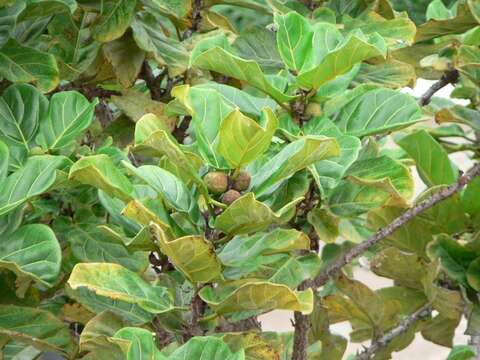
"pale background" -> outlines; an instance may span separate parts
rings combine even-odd
[[[393,354],[393,360],[405,360],[409,359],[434,360],[446,359],[450,349],[434,344],[423,339],[418,333],[413,343],[403,351]],[[269,313],[261,316],[260,319],[264,331],[286,332],[293,330],[291,320],[293,320],[293,316],[292,312],[286,311],[273,311]],[[355,273],[355,279],[363,282],[373,289],[392,286],[392,282],[388,279],[379,277],[365,269],[359,268]],[[434,82],[421,79],[417,81],[415,89],[406,88],[403,91],[418,97],[424,93],[431,85]],[[454,154],[449,156],[461,170],[465,171],[473,164],[466,154]],[[457,329],[454,341],[454,345],[467,344],[468,338],[463,334],[467,323],[463,320]],[[332,332],[340,334],[347,338],[351,330],[350,326],[348,322],[332,325]],[[361,349],[361,344],[357,344],[349,343],[344,359],[351,354],[355,354],[357,350]],[[435,96],[444,97],[448,98],[454,87],[449,85],[437,92]],[[414,175],[416,182],[416,194],[420,193],[425,187],[414,170]],[[464,105],[466,101],[451,99],[458,103]]]

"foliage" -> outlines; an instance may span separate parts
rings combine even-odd
[[[452,158],[467,157],[475,164],[480,155],[480,4],[478,0],[434,1],[394,0],[233,0],[4,0],[0,2],[0,287],[0,359],[38,359],[44,352],[55,352],[67,359],[330,359],[342,359],[349,341],[372,343],[357,359],[387,359],[410,344],[418,331],[427,340],[452,349],[449,359],[473,359],[478,348],[453,343],[453,334],[464,316],[473,345],[480,343],[480,172],[478,164],[464,176]],[[295,332],[285,333],[262,332],[257,316],[276,309],[295,311]],[[392,286],[374,290],[354,278],[357,265],[392,281]],[[401,90],[421,79],[438,80],[420,100]],[[347,320],[353,328],[348,340],[330,331],[330,325]],[[463,102],[433,97],[436,91],[453,84],[452,98]]]

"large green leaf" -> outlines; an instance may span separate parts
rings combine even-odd
[[[221,265],[216,255],[213,244],[202,236],[187,236],[172,240],[167,237],[161,227],[153,222],[150,227],[155,241],[162,251],[170,260],[187,278],[193,282],[210,282],[220,276],[221,269]]]
[[[222,95],[215,90],[206,88],[192,87],[188,85],[185,85],[174,88],[172,93],[186,108],[188,112],[192,117],[192,124],[197,142],[198,150],[203,159],[216,168],[224,168],[228,166],[225,160],[220,156],[216,150],[219,142],[219,133],[222,122],[233,109],[232,105],[225,101]]]
[[[477,200],[480,196],[480,178],[476,178],[469,184],[467,186],[465,190],[462,195],[461,199],[464,211],[471,215],[473,217],[478,217],[480,214],[480,204]]]
[[[340,154],[340,148],[336,139],[323,136],[306,136],[287,145],[277,154],[256,171],[252,178],[252,190],[259,198],[267,196],[271,194],[280,186],[282,181],[289,178],[297,172],[307,167],[312,164],[327,158],[335,157]]]
[[[39,195],[48,190],[56,182],[56,170],[64,167],[70,162],[64,156],[57,156],[43,155],[30,157],[23,167],[8,176],[3,185],[2,192],[0,195],[0,215],[6,214],[35,196]]]
[[[196,48],[192,51],[192,56],[190,61],[192,65],[206,70],[215,71],[248,83],[263,92],[269,95],[278,102],[286,102],[290,101],[294,98],[285,94],[271,83],[263,73],[259,65],[253,60],[245,60],[235,55],[229,45],[226,45],[227,39],[222,38],[212,38],[206,39],[198,43]]]
[[[299,71],[303,68],[305,63],[309,61],[312,56],[312,41],[313,33],[309,21],[304,17],[295,12],[290,12],[284,15],[282,14],[276,14],[274,20],[278,28],[276,36],[277,36],[277,44],[279,52],[285,64],[290,70]]]
[[[378,134],[400,129],[410,125],[421,120],[421,109],[412,96],[392,90],[380,88],[381,89],[375,89],[362,93],[351,100],[338,111],[332,119],[340,129],[349,135],[362,136]]]
[[[80,182],[82,183],[90,185],[102,190],[108,194],[127,202],[133,198],[133,186],[130,182],[115,166],[112,160],[106,155],[102,154],[100,155],[96,155],[84,157],[77,161],[70,169],[69,178]]]
[[[0,183],[1,185],[6,178],[8,173],[9,159],[10,156],[8,147],[4,142],[0,141]]]
[[[142,140],[137,142],[137,132],[136,135],[136,143],[135,150],[139,152],[154,156],[161,157],[166,156],[182,173],[184,182],[191,181],[199,186],[204,193],[207,193],[205,185],[200,177],[193,161],[188,157],[186,153],[181,150],[178,143],[164,130],[153,131],[148,137],[140,139]]]
[[[163,65],[167,65],[170,76],[176,76],[181,74],[187,69],[189,60],[187,51],[181,42],[172,37],[168,37],[164,34],[164,30],[161,25],[161,21],[150,14],[144,13],[140,13],[134,20],[132,24],[133,36],[138,46],[143,50],[153,55],[156,61]]]
[[[252,119],[243,115],[239,110],[235,110],[228,115],[223,121],[220,127],[218,150],[221,155],[225,158],[231,167],[239,169],[243,167],[254,160],[264,152],[265,152],[270,145],[272,137],[276,130],[279,122],[271,109],[267,108],[262,111],[264,121],[264,125],[262,126]]]
[[[218,337],[208,336],[204,336],[202,337],[194,337],[182,346],[174,351],[168,358],[168,360],[200,359],[217,360],[245,360],[245,355],[243,349],[233,354],[228,345]]]
[[[142,328],[124,327],[115,333],[115,335],[109,340],[116,343],[117,343],[123,351],[127,360],[135,360],[139,359],[152,360],[167,360],[167,357],[162,354],[156,346],[155,338],[152,332]]]
[[[313,293],[311,289],[303,291],[293,291],[288,286],[266,282],[255,282],[239,283],[238,285],[235,282],[231,283],[227,283],[214,289],[210,287],[206,287],[201,290],[199,294],[202,299],[214,309],[217,314],[227,314],[242,311],[266,311],[274,309],[279,309],[299,311],[305,314],[309,314],[313,309]]]
[[[416,167],[423,181],[429,186],[447,184],[453,183],[458,177],[458,171],[448,157],[448,155],[444,148],[425,130],[419,130],[400,139],[398,143],[416,163]]]
[[[249,192],[238,199],[233,203],[219,216],[215,219],[215,228],[229,234],[243,234],[252,233],[265,230],[272,224],[285,222],[281,215],[304,198],[299,198],[286,205],[275,214],[268,206],[261,202],[256,200],[254,194]]]
[[[26,84],[18,84],[10,86],[4,91],[0,100],[0,138],[10,147],[20,148],[21,153],[28,153],[33,144],[33,141],[38,129],[39,125],[47,116],[48,101],[44,95],[33,86]]]
[[[23,46],[13,39],[10,39],[0,50],[0,75],[12,82],[20,82],[35,83],[42,91],[47,92],[52,90],[59,84],[59,71],[54,56],[50,54],[28,47]]]
[[[46,149],[56,150],[68,146],[76,140],[90,125],[93,119],[95,106],[98,104],[98,99],[90,103],[83,95],[75,91],[66,91],[55,94],[51,97],[48,112],[48,116],[40,122],[39,132],[36,138],[37,143]]]
[[[143,253],[131,253],[124,244],[120,235],[113,232],[107,228],[96,228],[88,224],[74,224],[65,235],[70,244],[70,248],[74,257],[83,262],[93,263],[98,262],[113,263],[117,263],[134,272],[139,272],[146,269],[147,265],[147,256]]]
[[[173,307],[171,295],[166,288],[152,285],[145,281],[137,274],[117,264],[103,263],[83,263],[75,265],[73,269],[68,282],[74,296],[79,295],[79,301],[88,309],[90,304],[82,302],[82,297],[81,290],[83,289],[97,296],[119,301],[132,305],[136,305],[148,312],[155,314],[171,311]]]
[[[23,343],[32,345],[41,350],[48,351],[56,351],[64,354],[69,357],[73,357],[76,351],[76,347],[68,329],[65,324],[48,311],[33,308],[11,305],[0,305],[0,334],[6,335]]]
[[[321,135],[331,137],[336,139],[340,148],[340,152],[339,156],[333,157],[314,163],[310,170],[314,175],[315,180],[321,185],[321,190],[325,193],[327,193],[336,186],[348,168],[357,159],[361,145],[360,141],[357,137],[343,134],[335,125],[332,121],[324,117],[315,117],[308,122],[304,127],[304,131],[310,135]]]
[[[92,29],[95,39],[101,42],[108,42],[116,39],[122,36],[128,28],[133,18],[137,0],[108,0],[101,3],[101,12],[98,16]]]
[[[188,212],[192,204],[192,199],[190,195],[189,190],[185,184],[173,174],[157,166],[149,165],[141,166],[137,168],[124,161],[124,165],[129,169],[137,176],[144,181],[162,196],[169,205],[179,211]]]
[[[87,20],[89,15],[86,11],[78,17],[67,12],[52,17],[48,24],[48,29],[49,33],[54,35],[56,40],[48,51],[56,57],[60,73],[60,77],[65,80],[75,80],[93,63],[100,47],[100,44],[92,38],[90,31],[89,24]]]
[[[93,353],[97,356],[102,355],[112,357],[113,360],[124,360],[123,354],[117,345],[110,340],[115,334],[115,333],[125,326],[124,322],[121,317],[114,313],[109,311],[104,311],[93,317],[86,323],[79,340],[80,351]]]
[[[49,16],[64,12],[68,12],[73,13],[77,8],[77,4],[75,0],[35,0],[27,2],[27,7],[23,11],[20,17],[21,21],[39,17]]]
[[[386,61],[388,62],[373,65],[365,63],[362,64],[356,76],[353,80],[355,84],[372,84],[384,87],[396,89],[403,88],[413,83],[416,79],[415,68],[410,64],[395,60]]]
[[[342,216],[349,216],[354,214],[358,214],[383,205],[390,204],[395,206],[406,207],[414,192],[414,184],[412,176],[409,169],[401,163],[387,156],[384,155],[355,162],[345,173],[346,179],[341,181],[332,191],[329,197],[329,205],[332,212],[337,215]]]
[[[8,269],[14,272],[20,278],[25,278],[32,279],[46,286],[50,287],[54,285],[60,272],[61,254],[60,246],[53,232],[48,226],[39,224],[33,225],[24,225],[4,239],[0,243],[0,267]]]
[[[307,89],[317,89],[325,83],[333,79],[350,71],[354,65],[364,60],[379,56],[386,57],[386,44],[382,37],[376,34],[366,37],[360,31],[349,34],[343,41],[343,42],[321,59],[320,63],[312,69],[302,72],[297,78],[298,85]]]
[[[254,273],[265,262],[264,258],[272,255],[286,253],[297,250],[308,250],[310,247],[310,239],[303,233],[293,229],[277,229],[269,233],[258,233],[250,236],[246,235],[235,236],[221,251],[218,255],[219,259],[226,268],[224,272],[225,276],[229,278],[237,278],[243,274]]]

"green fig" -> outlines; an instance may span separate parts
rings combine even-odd
[[[227,205],[230,205],[240,197],[241,197],[241,195],[238,191],[231,189],[224,193],[222,199],[223,203]]]
[[[217,171],[213,172],[210,172],[205,175],[204,180],[206,184],[209,191],[213,194],[221,194],[225,192],[227,190],[228,186],[228,177],[225,173]]]
[[[233,185],[233,189],[239,191],[239,192],[247,190],[249,188],[251,179],[250,175],[246,172],[242,171],[235,179]]]

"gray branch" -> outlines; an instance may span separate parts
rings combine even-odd
[[[380,349],[385,347],[393,340],[397,337],[403,334],[413,325],[418,321],[429,317],[432,311],[432,307],[431,304],[426,304],[415,312],[402,321],[395,327],[376,340],[372,341],[371,345],[358,354],[356,356],[355,360],[368,360]]]

